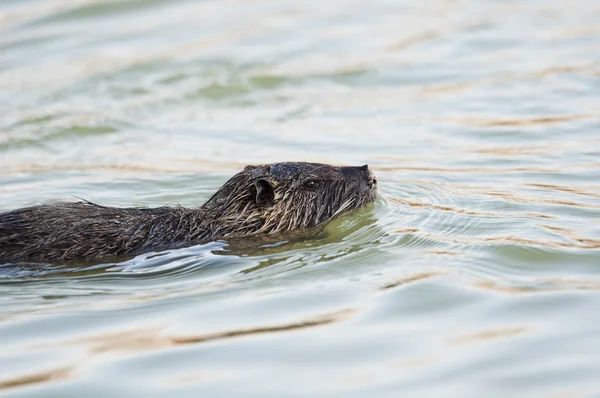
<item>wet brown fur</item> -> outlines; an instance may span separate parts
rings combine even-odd
[[[202,243],[220,238],[238,237],[256,234],[281,233],[318,226],[344,211],[357,208],[373,201],[376,195],[376,180],[366,165],[361,167],[339,167],[310,163],[279,163],[270,165],[248,166],[229,180],[200,208],[191,209],[179,207],[139,208],[118,208],[101,206],[90,202],[70,202],[28,207],[0,214],[0,262],[35,261],[84,260],[139,253],[153,249]]]

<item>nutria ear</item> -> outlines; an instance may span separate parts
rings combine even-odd
[[[270,182],[265,179],[259,179],[254,184],[257,192],[256,195],[256,202],[259,207],[266,207],[274,205],[274,191],[273,187]]]

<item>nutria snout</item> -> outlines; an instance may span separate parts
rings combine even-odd
[[[243,237],[248,235],[282,233],[318,226],[345,211],[357,208],[374,201],[378,182],[367,165],[356,167],[341,167],[312,163],[289,162],[246,167],[231,178],[201,207],[193,209],[178,207],[140,208],[117,208],[101,206],[90,202],[69,202],[23,208],[0,214],[0,262],[33,261],[80,260],[139,253],[153,249],[202,243],[221,238]]]

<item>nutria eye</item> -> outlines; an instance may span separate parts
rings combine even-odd
[[[318,184],[318,182],[313,180],[310,180],[304,183],[304,187],[309,190],[314,190],[317,188]]]

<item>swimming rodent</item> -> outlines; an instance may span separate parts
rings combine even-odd
[[[342,212],[360,207],[374,201],[377,190],[377,181],[367,165],[359,167],[341,167],[312,163],[288,162],[246,167],[226,182],[205,204],[198,208],[170,207],[146,208],[121,208],[107,207],[88,202],[68,202],[27,207],[0,214],[0,262],[49,262],[93,259],[139,253],[156,249],[204,243],[218,239],[263,234],[282,233],[319,226]]]

